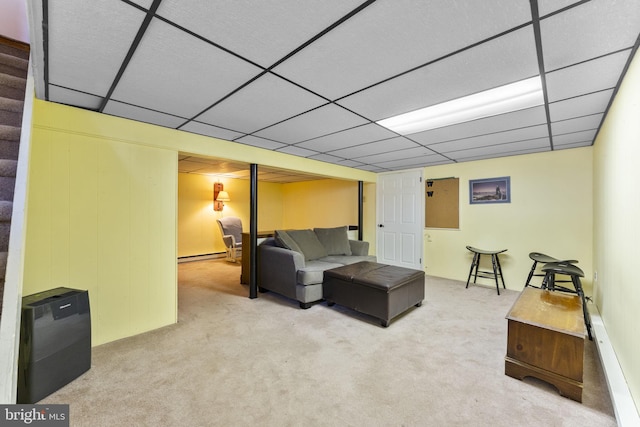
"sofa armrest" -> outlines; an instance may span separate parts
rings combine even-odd
[[[353,240],[349,240],[350,247],[352,252],[352,255],[361,256],[365,256],[369,254],[369,242],[363,241]]]
[[[258,245],[258,285],[263,288],[273,291],[296,300],[297,271],[305,267],[305,261],[304,257],[301,253],[287,249],[279,247],[267,245]]]

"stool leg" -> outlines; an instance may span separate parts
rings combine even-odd
[[[479,264],[481,259],[481,255],[482,254],[478,253],[476,255],[475,271],[474,280],[474,284],[475,284],[477,279],[479,267]]]
[[[498,269],[499,275],[500,273],[500,278],[502,282],[503,288],[506,289],[506,284],[505,286],[504,278],[502,273],[501,266],[499,259],[499,255],[497,253],[496,256],[496,261]]]
[[[496,285],[496,287],[498,295],[500,295],[498,280],[498,271],[497,266],[498,268],[497,261],[497,256],[496,254],[492,254],[491,256],[493,272]]]
[[[468,288],[471,276],[473,272],[474,268],[475,265],[476,269],[476,278],[477,276],[477,266],[479,254],[478,253],[474,253],[474,255],[470,270],[466,286],[466,288]],[[475,282],[475,277],[474,279],[474,284]]]
[[[537,265],[537,261],[535,261],[534,260],[533,265],[529,273],[525,286],[526,287],[530,285],[530,282],[535,272],[536,267]]]
[[[589,340],[593,340],[591,329],[590,315],[589,315],[583,290],[581,284],[581,282],[578,276],[571,276],[572,281],[576,290],[576,291],[581,299],[582,303],[583,310],[583,314],[585,325],[587,329]]]

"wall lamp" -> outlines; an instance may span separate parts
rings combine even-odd
[[[228,192],[223,190],[223,183],[215,183],[213,188],[214,192],[214,211],[222,211],[224,206],[224,202],[227,202],[231,200]]]

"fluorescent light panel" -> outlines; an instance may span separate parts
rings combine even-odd
[[[541,81],[540,76],[535,77],[449,101],[378,121],[378,124],[402,135],[406,135],[501,114],[520,110],[544,104]]]

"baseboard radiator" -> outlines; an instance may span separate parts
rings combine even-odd
[[[591,316],[592,330],[599,355],[603,368],[612,402],[618,426],[623,427],[631,427],[640,426],[640,416],[637,409],[621,368],[608,336],[607,332],[599,312],[593,304],[589,304],[589,311]]]

